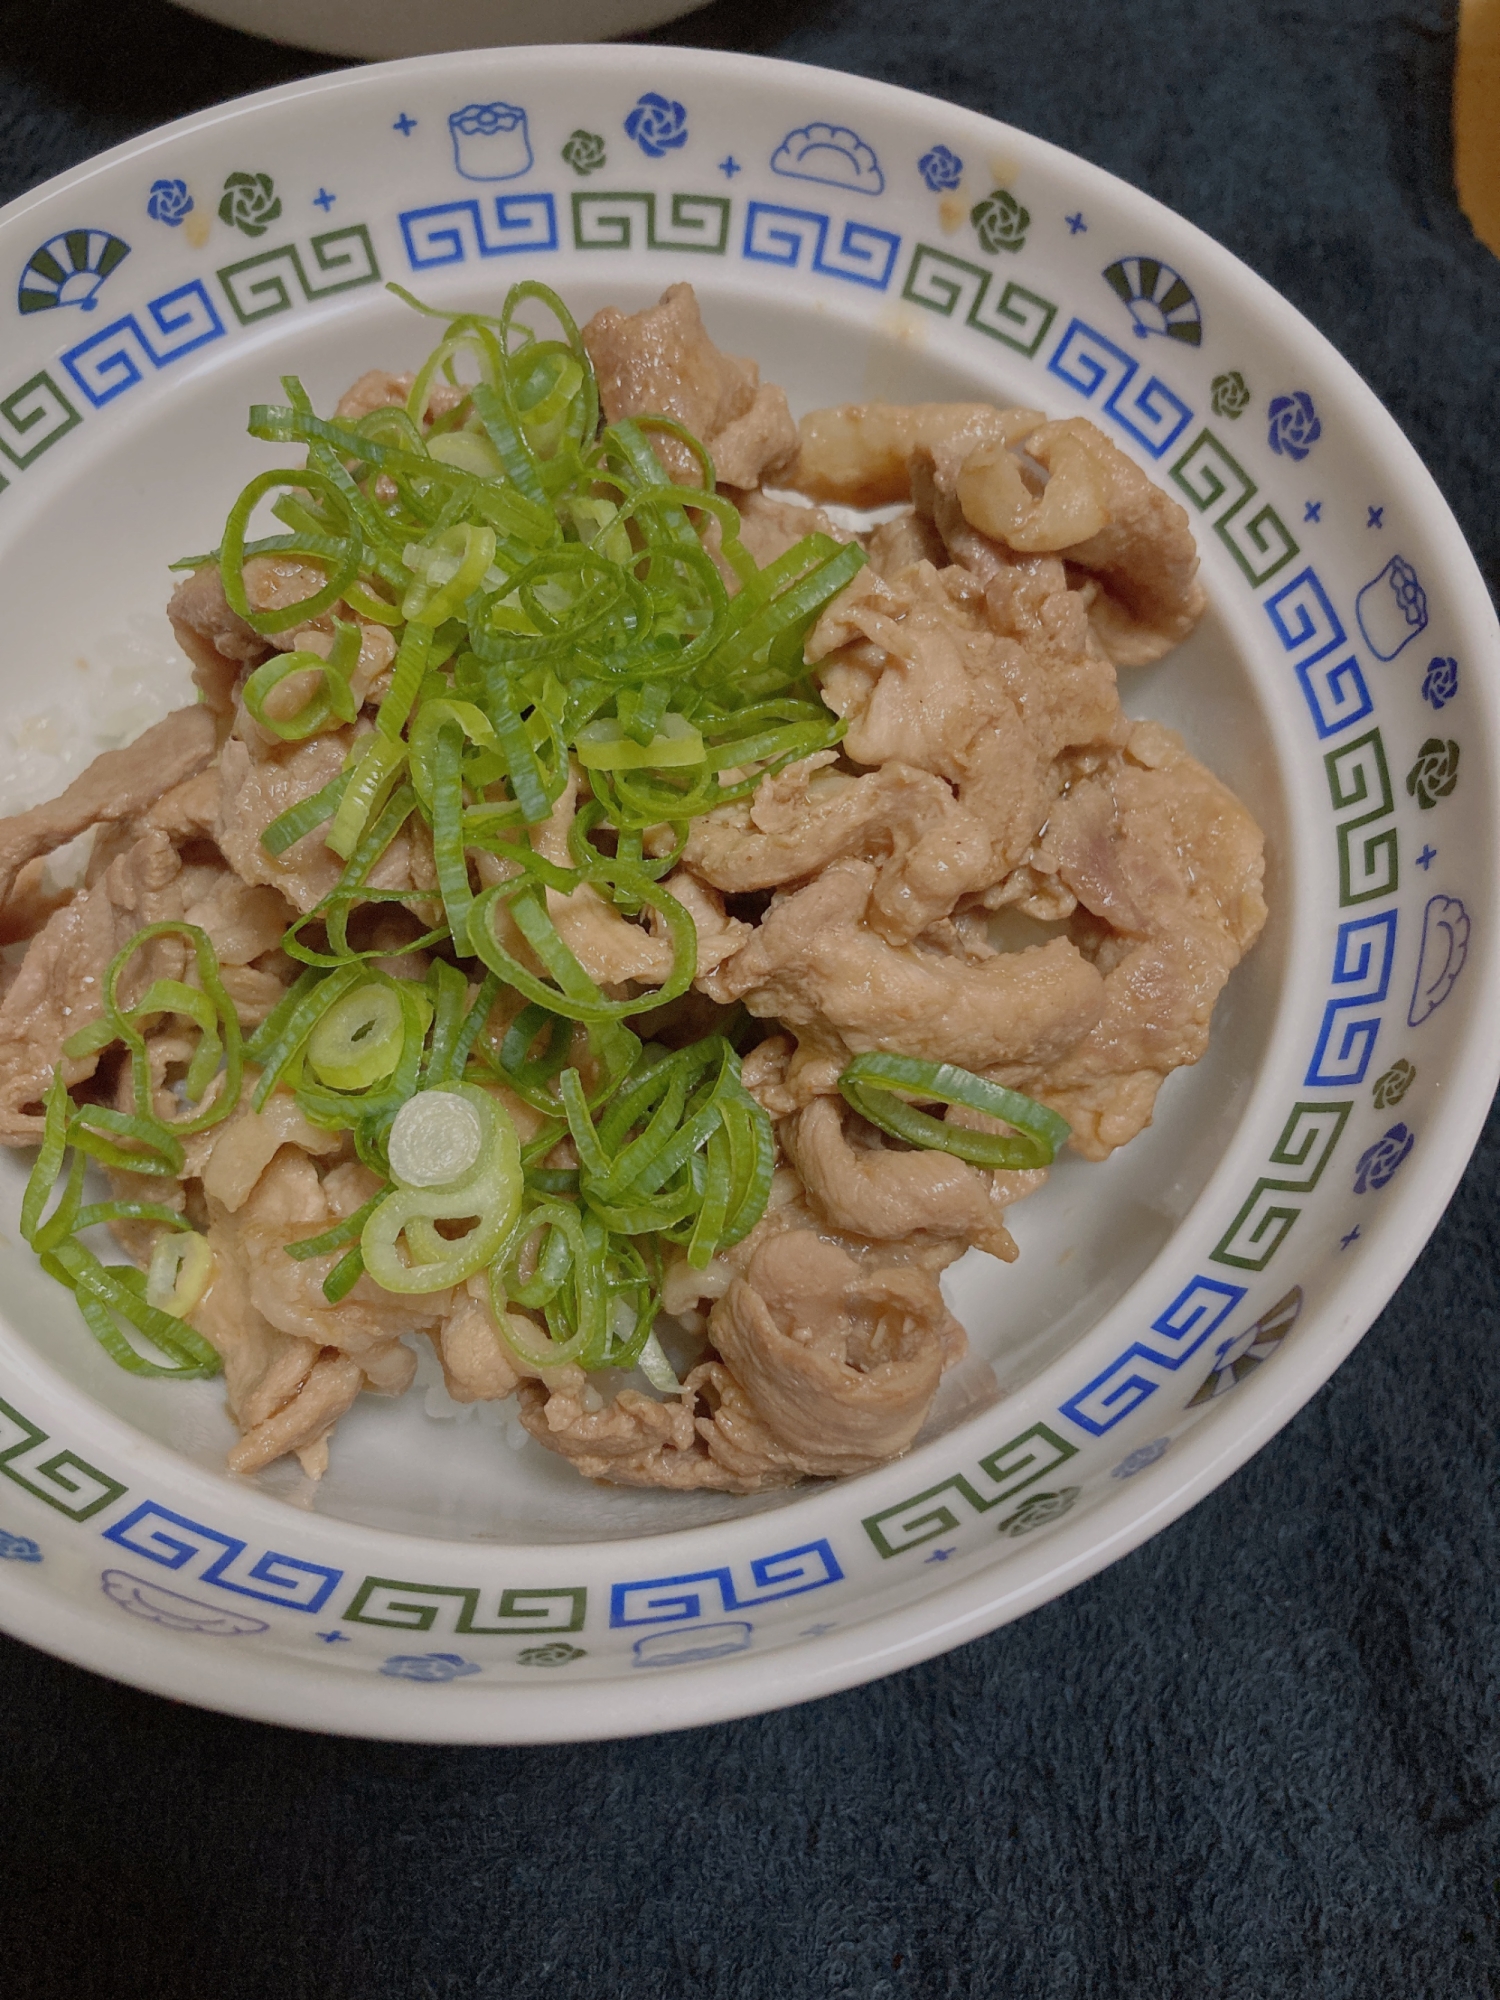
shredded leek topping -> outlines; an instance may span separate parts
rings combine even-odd
[[[358,724],[340,774],[268,825],[261,842],[273,858],[314,835],[344,864],[336,886],[282,940],[302,972],[244,1043],[208,937],[187,923],[148,925],[111,964],[100,1018],[64,1045],[73,1060],[122,1049],[130,1103],[73,1102],[58,1065],[21,1226],[46,1268],[74,1290],[91,1331],[124,1368],[187,1377],[217,1369],[214,1350],[184,1322],[213,1280],[210,1245],[166,1202],[82,1200],[85,1162],[170,1179],[184,1170],[183,1139],[284,1089],[314,1126],[347,1133],[380,1187],[355,1213],[286,1249],[292,1259],[331,1258],[323,1294],[337,1302],[366,1274],[390,1292],[436,1293],[486,1272],[498,1326],[531,1364],[642,1369],[661,1390],[677,1380],[653,1333],[668,1245],[702,1269],[764,1214],[777,1155],[770,1119],[741,1084],[737,1048],[719,1033],[670,1050],[625,1025],[688,992],[697,966],[694,922],[665,885],[696,816],[752,793],[766,774],[840,741],[845,726],[820,702],[803,653],[810,626],[863,565],[863,550],[814,532],[762,569],[748,554],[703,445],[666,417],[601,423],[596,379],[576,326],[556,294],[534,281],[513,287],[500,314],[453,317],[401,406],[347,420],[319,418],[298,379],[283,377],[286,402],[252,409],[250,434],[306,456],[251,480],[227,518],[216,561],[230,607],[262,637],[297,636],[248,675],[242,700],[261,729],[291,744]],[[901,1139],[994,1167],[1044,1164],[1069,1128],[1043,1107],[951,1067],[877,1055],[853,1062],[840,1085],[861,1115]],[[655,988],[604,991],[583,967],[553,920],[555,900],[586,889],[670,947],[670,968]],[[159,1228],[148,1271],[104,1265],[80,1237],[109,1220]],[[154,938],[185,939],[196,978],[150,980],[126,1007],[121,982]],[[266,555],[297,563],[319,582],[297,602],[258,606],[245,566]],[[433,889],[382,889],[371,878],[402,838],[433,854]],[[562,865],[536,844],[576,766],[587,780]],[[192,1052],[153,1082],[146,1036],[173,1017]],[[939,1122],[910,1099],[965,1105],[1008,1124],[1012,1137]],[[651,446],[655,434],[687,446],[701,483],[673,485]],[[366,627],[385,627],[396,650],[382,679],[361,668]],[[425,977],[394,977],[392,962],[427,953]],[[500,1088],[533,1114],[524,1145]],[[545,338],[517,317],[529,305],[555,323]],[[737,580],[732,595],[706,541]]]
[[[387,1143],[394,1191],[370,1212],[360,1234],[360,1248],[366,1270],[386,1291],[428,1294],[461,1283],[490,1264],[518,1218],[523,1189],[520,1149],[513,1123],[490,1093],[475,1085],[460,1085],[456,1091],[423,1092],[409,1099],[396,1117]],[[446,1236],[435,1227],[439,1220],[453,1225]]]
[[[1072,1129],[1061,1116],[1028,1097],[988,1081],[960,1067],[892,1054],[873,1053],[856,1057],[841,1074],[838,1087],[855,1111],[880,1129],[919,1148],[938,1149],[981,1167],[1004,1170],[1038,1169],[1050,1165]],[[912,1099],[967,1108],[1010,1126],[1011,1132],[1001,1134],[942,1121],[918,1109]]]

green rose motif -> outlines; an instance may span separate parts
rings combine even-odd
[[[1077,1487],[1067,1487],[1053,1493],[1041,1493],[1031,1496],[1021,1504],[1015,1512],[999,1525],[998,1532],[1010,1538],[1016,1538],[1063,1516],[1071,1509],[1081,1490]]]
[[[606,163],[605,141],[601,136],[581,129],[574,130],[561,149],[562,159],[576,172],[582,176],[604,167]]]
[[[252,237],[263,236],[270,224],[282,214],[282,204],[275,194],[272,177],[267,174],[236,172],[226,178],[218,211],[220,220]]]
[[[1405,781],[1407,793],[1416,798],[1421,809],[1431,809],[1437,800],[1452,794],[1457,784],[1460,750],[1457,741],[1429,738],[1422,745]]]
[[[1237,371],[1229,371],[1215,377],[1211,385],[1211,405],[1215,415],[1236,421],[1248,407],[1251,399],[1250,392],[1242,374]]]
[[[1028,211],[1005,190],[996,189],[974,206],[969,217],[983,248],[992,255],[1001,250],[1018,251],[1024,246],[1031,219]]]
[[[1409,1060],[1402,1058],[1396,1062],[1375,1081],[1373,1088],[1373,1104],[1378,1111],[1398,1105],[1415,1080],[1417,1072],[1415,1067]]]
[[[518,1663],[529,1666],[552,1667],[565,1666],[585,1656],[586,1650],[562,1641],[558,1641],[524,1649],[517,1654]]]

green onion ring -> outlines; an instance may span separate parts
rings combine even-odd
[[[878,1128],[917,1147],[944,1151],[980,1167],[1004,1170],[1027,1170],[1049,1166],[1072,1131],[1066,1120],[1035,1100],[990,1082],[958,1066],[875,1052],[856,1057],[840,1075],[839,1090],[857,1112]],[[963,1106],[1014,1126],[1015,1136],[993,1134],[947,1123],[916,1109],[905,1097],[909,1096]]]

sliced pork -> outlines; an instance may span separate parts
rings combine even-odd
[[[1156,659],[1191,632],[1206,603],[1186,512],[1091,423],[980,403],[847,404],[792,420],[784,393],[712,339],[690,286],[677,284],[641,312],[599,311],[582,331],[607,421],[637,418],[673,481],[699,484],[702,460],[653,416],[693,432],[739,512],[741,546],[764,567],[811,535],[864,545],[870,560],[805,635],[806,677],[790,693],[839,719],[831,748],[721,778],[749,791],[688,820],[629,830],[697,934],[695,989],[653,1007],[675,955],[662,913],[546,876],[546,914],[589,981],[625,1011],[652,1057],[714,1033],[735,1039],[743,1084],[776,1135],[769,1196],[756,1227],[706,1260],[660,1237],[663,1320],[647,1383],[545,1365],[546,1328],[479,1273],[447,1290],[397,1294],[364,1274],[334,1303],[323,1289],[344,1250],[289,1256],[382,1191],[367,1133],[325,1130],[292,1076],[253,1110],[249,1090],[225,1122],[187,1138],[177,1181],[112,1169],[118,1199],[162,1201],[205,1235],[212,1267],[188,1320],[222,1358],[236,1472],[251,1474],[289,1452],[318,1476],[336,1423],[361,1393],[401,1394],[414,1377],[414,1341],[430,1340],[455,1403],[512,1401],[529,1436],[591,1478],[667,1491],[751,1494],[868,1470],[910,1447],[965,1339],[939,1290],[939,1272],[969,1247],[1014,1260],[1009,1211],[1043,1184],[1046,1172],[993,1170],[877,1132],[840,1094],[851,1057],[881,1051],[969,1070],[1061,1112],[1078,1153],[1101,1160],[1148,1124],[1164,1080],[1204,1054],[1215,1001],[1265,921],[1262,837],[1248,811],[1166,728],[1125,715],[1115,670]],[[134,1082],[118,1054],[65,1057],[63,1042],[99,1014],[107,966],[145,924],[184,921],[206,933],[246,1034],[298,976],[287,927],[320,911],[346,870],[320,825],[275,855],[264,838],[276,818],[328,789],[369,737],[397,652],[392,627],[344,604],[304,617],[326,574],[313,558],[271,553],[244,565],[249,613],[289,612],[288,628],[266,637],[232,609],[215,562],[178,581],[168,611],[204,698],[91,766],[54,802],[0,823],[0,938],[22,942],[0,980],[0,1142],[35,1145],[54,1069],[80,1094],[128,1110]],[[336,618],[359,625],[352,720],[285,742],[246,709],[245,680],[278,652],[329,657]],[[432,834],[415,813],[367,878],[388,905],[364,916],[369,953],[397,952],[440,916]],[[588,1136],[485,1076],[547,1184],[570,1190]],[[568,869],[581,816],[601,854],[617,838],[574,760],[550,815],[529,836],[543,861]],[[144,1024],[146,1077],[160,1116],[171,1117],[195,1041],[179,1015]],[[136,954],[121,994],[131,1006],[153,981],[196,978],[188,942],[171,934]],[[344,424],[407,405],[415,377],[370,369],[337,405]],[[472,891],[506,881],[517,864],[502,842],[478,834],[465,860]],[[97,830],[83,883],[57,890],[43,859],[89,827]],[[420,421],[464,420],[468,386],[437,375]],[[720,522],[688,509],[730,595],[741,589]],[[133,1214],[116,1225],[125,1252],[146,1265],[158,1225]],[[463,776],[480,823],[504,797],[479,760]],[[321,677],[315,660],[274,690],[289,716]],[[496,1047],[523,1000],[503,989],[479,1047]],[[528,967],[541,963],[502,904],[495,932]],[[580,1027],[569,1045],[587,1092],[604,1072]],[[371,471],[366,499],[400,514],[397,483]],[[979,1109],[949,1106],[950,1124],[1003,1131]],[[420,980],[430,964],[421,952],[376,962]],[[900,510],[863,528],[842,508]],[[465,966],[465,941],[431,947]]]

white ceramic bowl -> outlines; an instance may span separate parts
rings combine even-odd
[[[243,435],[243,410],[295,368],[322,406],[368,365],[412,363],[430,332],[381,287],[395,278],[442,306],[491,306],[514,278],[543,276],[583,315],[608,299],[633,308],[688,276],[718,333],[807,406],[859,396],[985,396],[1090,416],[1185,502],[1197,528],[1213,610],[1189,646],[1125,684],[1127,707],[1177,723],[1266,826],[1272,922],[1221,1003],[1207,1060],[1168,1083],[1152,1130],[1103,1168],[1069,1158],[1015,1217],[1019,1265],[967,1259],[951,1288],[975,1345],[912,1454],[862,1479],[749,1501],[604,1490],[482,1416],[439,1415],[435,1392],[357,1406],[316,1491],[282,1468],[252,1485],[220,1470],[232,1432],[216,1385],[154,1386],[116,1372],[14,1235],[20,1167],[7,1171],[0,1411],[0,1612],[7,1629],[80,1663],[180,1698],[268,1719],[370,1735],[484,1742],[582,1738],[702,1723],[824,1693],[909,1664],[1020,1615],[1136,1545],[1225,1478],[1323,1383],[1387,1299],[1442,1212],[1496,1082],[1497,1046],[1482,1017],[1496,956],[1496,620],[1447,508],[1389,416],[1318,334],[1225,251],[1141,194],[1026,135],[920,96],[810,68],[668,49],[534,49],[415,60],[301,83],[209,112],[102,156],[0,214],[7,337],[0,393],[0,580],[6,605],[7,804],[26,803],[182,690],[162,611],[170,559],[212,542],[231,496],[272,455]]]
[[[584,42],[640,32],[693,11],[704,0],[570,0],[562,7],[554,0],[426,0],[417,8],[401,0],[176,0],[185,9],[223,25],[289,45],[337,54],[378,59],[468,48],[481,44],[495,47],[527,44],[540,39],[559,42]]]

